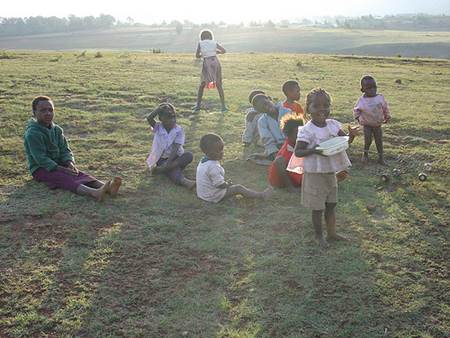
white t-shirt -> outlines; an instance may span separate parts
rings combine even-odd
[[[207,40],[201,40],[199,43],[200,47],[201,55],[203,58],[214,56],[216,56],[217,52],[217,42],[214,40],[209,40],[205,39]]]
[[[345,151],[331,156],[325,156],[314,154],[304,157],[304,171],[314,173],[333,173],[348,169],[352,165]],[[303,127],[298,129],[297,141],[308,143],[307,149],[311,149],[320,143],[337,136],[342,125],[337,121],[333,119],[326,119],[326,127],[319,127],[310,121]]]
[[[223,199],[226,193],[226,188],[217,188],[225,182],[224,174],[225,172],[219,161],[208,160],[204,162],[200,161],[197,167],[196,180],[196,187],[197,195],[199,198],[209,202],[213,202],[216,203]]]

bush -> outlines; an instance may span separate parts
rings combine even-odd
[[[94,56],[94,58],[102,58],[103,56],[101,52],[97,52]]]
[[[6,51],[0,51],[0,59],[12,59],[16,57],[12,54]]]

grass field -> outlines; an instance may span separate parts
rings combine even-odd
[[[214,29],[215,37],[230,52],[310,53],[370,55],[387,56],[450,58],[450,32],[375,30],[343,29],[328,29],[312,27],[295,27],[271,29],[259,27],[251,28],[220,28]],[[0,37],[0,49],[53,50],[72,50],[77,49],[136,50],[147,51],[153,49],[160,49],[165,52],[179,52],[194,53],[198,39],[199,29],[184,29],[181,34],[176,34],[174,28],[129,27],[107,30],[13,37]]]
[[[191,117],[200,67],[189,54],[105,53],[97,59],[92,52],[80,57],[77,53],[10,52],[0,63],[0,337],[74,336],[191,337],[449,337],[450,333],[449,222],[450,124],[450,61],[394,58],[366,58],[285,54],[231,54],[222,56],[225,92],[231,112],[218,114],[219,103],[216,91],[205,94],[207,110]],[[144,117],[158,102],[169,100],[178,107],[178,122],[186,129],[186,149],[194,151],[196,163],[200,158],[199,138],[210,130],[222,135],[226,143],[223,165],[229,178],[258,190],[266,186],[266,168],[243,161],[244,151],[240,141],[248,91],[261,87],[274,97],[281,97],[280,86],[288,78],[299,78],[305,99],[306,90],[323,85],[334,97],[332,116],[344,123],[352,122],[351,110],[360,93],[358,84],[361,74],[372,73],[391,106],[393,121],[383,129],[389,169],[400,168],[406,173],[382,186],[377,175],[386,170],[373,164],[365,167],[358,163],[363,139],[357,139],[348,153],[354,163],[350,178],[341,183],[337,214],[339,230],[352,240],[321,252],[313,243],[309,212],[300,206],[299,196],[278,190],[269,202],[234,199],[214,206],[201,201],[192,193],[170,184],[165,177],[147,177],[144,164],[152,139]],[[80,168],[104,179],[119,173],[125,181],[119,197],[100,203],[64,191],[52,191],[30,179],[24,157],[22,136],[33,96],[46,93],[55,99],[56,121],[64,128]],[[433,162],[433,170],[425,183],[416,178],[424,162]],[[187,168],[187,176],[194,177],[195,163]]]

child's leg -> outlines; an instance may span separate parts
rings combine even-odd
[[[193,154],[189,152],[185,152],[171,163],[170,166],[171,170],[167,171],[167,175],[170,179],[170,180],[176,184],[182,185],[187,187],[190,189],[195,186],[195,181],[188,179],[184,177],[183,171],[187,165],[191,163],[193,159]]]
[[[206,86],[206,82],[201,82],[198,89],[197,98],[196,106],[194,107],[194,111],[196,111],[200,110],[201,103],[204,90],[205,86]]]
[[[222,107],[222,110],[225,111],[227,110],[227,108],[225,104],[224,93],[223,86],[222,88],[222,83],[216,83],[216,85],[219,95]]]
[[[263,192],[259,192],[249,189],[242,185],[238,184],[234,185],[232,185],[227,188],[227,191],[224,197],[224,198],[233,197],[231,196],[241,195],[248,198],[253,198],[264,199],[268,198],[271,194],[273,190],[272,188],[266,188]]]
[[[98,202],[102,202],[104,199],[107,192],[109,191],[110,187],[110,181],[108,181],[98,189],[92,188],[82,184],[77,187],[76,193],[80,195],[90,196],[96,198]]]
[[[368,126],[364,126],[364,151],[362,160],[365,162],[368,161],[369,157],[368,156],[370,146],[372,142],[372,127]]]
[[[326,203],[325,216],[326,225],[327,233],[327,241],[332,241],[347,240],[346,238],[336,233],[336,220],[335,211],[336,203]]]
[[[374,138],[378,154],[378,163],[383,164],[385,164],[384,160],[383,151],[382,133],[382,129],[380,125],[379,127],[373,127],[373,130]]]
[[[323,210],[313,210],[312,213],[312,221],[314,228],[315,234],[315,238],[319,246],[323,247],[327,247],[328,245],[324,238],[323,237],[322,226],[322,222]]]

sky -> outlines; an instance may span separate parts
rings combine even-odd
[[[411,13],[450,14],[450,0],[336,0],[237,0],[129,0],[125,1],[103,0],[82,0],[72,1],[50,0],[13,0],[1,5],[0,17],[56,16],[63,17],[73,14],[79,16],[110,14],[121,20],[131,17],[136,22],[149,24],[157,22],[187,19],[196,23],[209,22],[213,21],[217,22],[222,21],[229,23],[235,23],[255,21],[279,21],[285,19],[289,20],[306,17],[336,16],[340,15],[347,16],[399,14]]]

